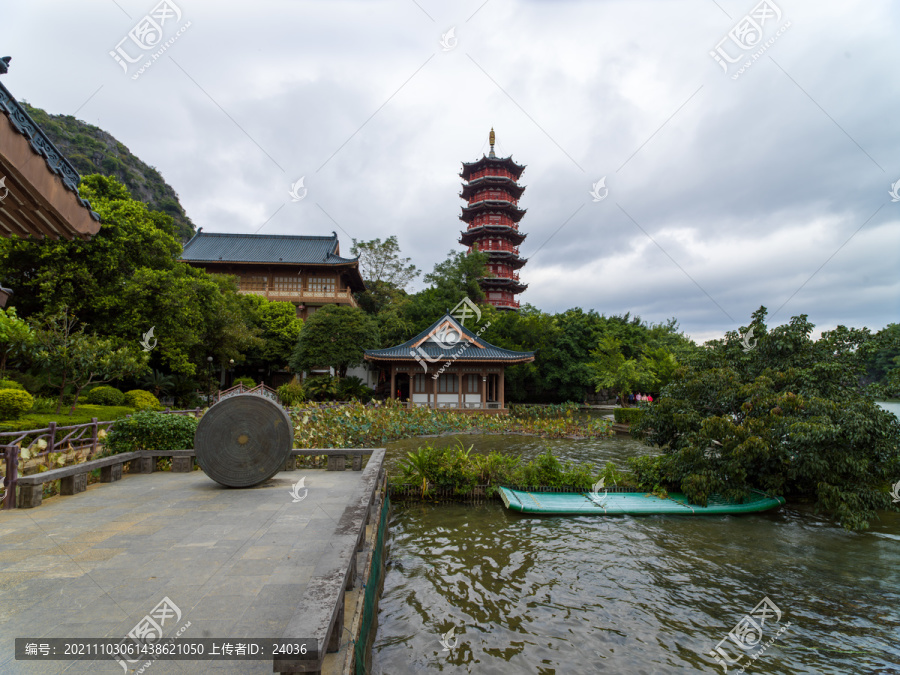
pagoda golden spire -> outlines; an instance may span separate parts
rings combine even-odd
[[[489,157],[495,157],[494,149],[495,141],[495,134],[493,126],[490,131],[489,137],[490,149]]]

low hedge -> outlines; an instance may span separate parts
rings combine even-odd
[[[25,390],[25,387],[18,382],[12,380],[6,379],[2,379],[0,382],[0,389],[8,389]]]
[[[13,420],[18,418],[23,414],[32,408],[34,401],[33,397],[26,391],[22,389],[9,388],[5,389],[0,389],[0,419],[7,420]]]
[[[125,404],[137,410],[148,410],[157,411],[162,410],[162,406],[157,398],[151,392],[144,390],[137,389],[128,391],[124,394],[125,400]]]
[[[252,378],[245,376],[234,379],[232,386],[236,386],[240,383],[244,385],[245,388],[253,388],[257,386],[256,382]]]
[[[50,422],[56,422],[59,427],[90,423],[92,418],[102,421],[114,420],[134,413],[134,409],[127,407],[100,406],[92,405],[78,405],[72,416],[68,414],[68,407],[64,407],[60,414],[50,413],[30,413],[17,419],[0,422],[0,431],[20,431],[35,429],[47,428]]]
[[[140,450],[177,450],[192,449],[198,420],[191,415],[175,415],[149,411],[135,413],[132,417],[118,420],[111,429],[104,443],[104,454],[116,454]]]
[[[85,403],[98,405],[111,406],[121,406],[125,404],[125,394],[120,390],[114,387],[106,385],[102,385],[91,390],[85,395],[84,399]]]
[[[643,414],[643,410],[639,408],[616,408],[614,411],[614,418],[616,423],[633,425],[638,422]]]

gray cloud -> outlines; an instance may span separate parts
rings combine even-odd
[[[823,330],[844,323],[876,329],[896,320],[900,294],[900,203],[891,203],[887,189],[900,178],[898,51],[898,13],[886,2],[855,6],[838,3],[777,2],[790,26],[738,80],[728,78],[708,53],[754,2],[465,2],[259,2],[248,5],[176,1],[190,27],[140,79],[130,80],[107,54],[155,3],[135,0],[96,1],[89,12],[72,3],[10,1],[4,11],[3,50],[14,62],[4,81],[14,94],[53,113],[70,114],[101,86],[77,116],[107,130],[166,176],[194,221],[208,231],[254,232],[310,234],[338,231],[345,252],[351,240],[398,235],[403,252],[426,271],[458,245],[460,164],[486,153],[489,127],[498,133],[498,151],[526,164],[522,254],[532,258],[521,274],[530,287],[521,299],[551,312],[577,305],[609,314],[629,311],[653,322],[677,316],[684,330],[702,340],[737,328],[762,303],[781,321],[804,312]],[[302,175],[309,192],[303,202],[291,202],[287,190]],[[610,196],[594,204],[588,190],[604,175]],[[457,47],[443,52],[438,40],[454,26]]]

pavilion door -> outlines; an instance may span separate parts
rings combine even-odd
[[[408,373],[397,373],[396,377],[395,392],[396,398],[402,402],[406,402],[410,400],[410,377]]]
[[[486,401],[488,407],[497,407],[499,400],[499,375],[495,374],[488,374],[487,376],[485,401]]]

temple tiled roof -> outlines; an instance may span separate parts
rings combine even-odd
[[[80,197],[78,190],[81,178],[77,171],[28,114],[4,85],[0,82],[0,112],[4,113],[12,127],[28,140],[32,150],[37,154],[43,157],[50,172],[59,177],[66,188],[75,194],[79,202],[89,213],[91,218],[95,221],[101,221],[99,214],[93,211],[88,201]],[[4,57],[0,62],[0,74],[7,74],[10,57]]]
[[[185,245],[181,258],[187,262],[220,262],[331,265],[354,265],[358,263],[358,258],[345,258],[337,255],[339,244],[336,232],[328,236],[270,235],[216,233],[205,233],[200,231]]]
[[[463,362],[475,362],[490,361],[510,364],[528,362],[534,360],[534,352],[521,352],[504,349],[491,344],[477,336],[449,314],[445,314],[417,336],[401,344],[389,348],[365,351],[365,360],[411,361],[415,362],[417,357],[423,359],[422,351],[433,362],[452,360]],[[442,331],[437,330],[449,322],[448,330],[444,334],[450,337],[441,342]]]

